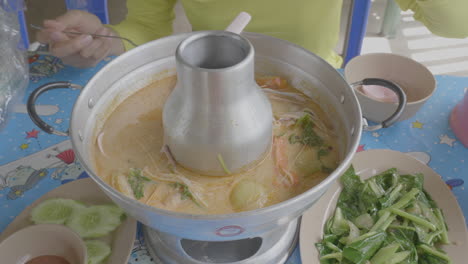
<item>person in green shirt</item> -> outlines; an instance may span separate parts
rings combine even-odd
[[[342,0],[202,0],[180,0],[194,31],[203,30],[223,30],[242,10],[252,15],[252,19],[245,31],[256,32],[286,40],[299,45],[323,58],[336,68],[340,67],[343,59],[333,51],[338,41],[342,4]],[[129,39],[138,44],[142,44],[172,34],[172,24],[175,17],[174,8],[177,0],[127,0],[128,13],[126,19],[118,25],[102,25],[98,17],[83,11],[72,10],[53,20],[46,20],[43,24],[45,29],[41,30],[37,35],[39,42],[50,44],[52,54],[62,59],[65,64],[77,67],[91,67],[109,55],[119,55],[132,48],[131,44],[123,42],[119,39],[105,38],[93,38],[88,35],[75,36],[62,33],[62,31],[75,30],[82,32],[106,35],[119,35]],[[433,33],[444,37],[455,38],[463,38],[468,37],[468,0],[395,0],[402,10],[413,10],[415,19],[421,22]]]

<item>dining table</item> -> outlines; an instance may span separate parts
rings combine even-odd
[[[114,58],[108,57],[93,68],[81,69],[64,65],[61,60],[50,55],[30,53],[29,58],[29,83],[21,97],[11,109],[6,124],[0,129],[0,232],[4,230],[25,208],[46,193],[68,182],[88,177],[75,155],[68,137],[48,134],[40,130],[31,120],[26,109],[27,98],[33,90],[48,82],[66,81],[83,86],[103,67]],[[449,126],[449,118],[452,110],[468,90],[468,77],[436,75],[437,87],[433,95],[417,113],[409,119],[397,123],[390,127],[374,131],[363,131],[358,151],[365,151],[371,149],[389,149],[399,151],[411,156],[426,164],[439,174],[455,196],[466,218],[468,214],[468,190],[465,190],[465,180],[468,176],[468,150],[459,142]],[[44,120],[60,131],[67,131],[74,103],[81,90],[60,89],[50,91],[40,96],[36,102],[38,113]],[[139,223],[133,250],[128,260],[131,264],[149,264],[156,263],[149,255]],[[301,264],[299,245],[295,247],[286,264]]]

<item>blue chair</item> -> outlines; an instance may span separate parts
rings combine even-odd
[[[369,13],[371,4],[371,0],[352,0],[352,9],[348,25],[345,42],[344,59],[344,67],[353,57],[360,55],[362,47],[363,40],[365,36],[367,27]]]
[[[75,9],[82,10],[89,12],[96,15],[100,19],[103,24],[109,24],[109,20],[107,4],[107,0],[65,0],[68,11],[69,10]]]
[[[65,0],[66,4],[68,10],[75,9],[87,11],[96,15],[100,19],[103,24],[109,24],[109,18],[107,10],[107,0]],[[28,49],[29,45],[29,40],[27,28],[27,22],[24,13],[24,4],[23,0],[8,0],[8,8],[3,7],[9,12],[17,12],[18,19],[22,38],[22,48]]]

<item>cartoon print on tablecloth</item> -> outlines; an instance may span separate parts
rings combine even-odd
[[[48,173],[48,169],[44,168],[37,170],[29,166],[23,166],[21,165],[13,170],[6,173],[6,175],[0,175],[0,190],[10,187],[10,190],[7,195],[7,199],[12,200],[16,199],[20,197],[27,191],[31,189],[38,184],[39,181],[45,178]]]
[[[49,172],[49,168],[35,168],[28,166],[19,165],[10,170],[7,171],[4,175],[0,173],[0,190],[11,188],[7,194],[7,199],[12,200],[16,199],[20,197],[27,191],[31,189],[39,183],[43,179],[47,176]],[[25,139],[29,139],[34,138],[40,149],[42,148],[37,138],[38,138],[39,131],[35,129],[30,130],[25,132],[26,136]],[[24,151],[29,150],[30,142],[26,143],[22,143],[18,148]]]
[[[456,139],[452,138],[451,138],[446,134],[444,134],[439,136],[440,142],[438,143],[443,144],[445,144],[451,147],[455,146],[454,145],[454,142],[456,142]]]
[[[137,234],[136,238],[132,252],[128,261],[128,264],[152,264],[157,263],[159,262],[153,260],[147,249],[144,238],[142,230],[142,225],[138,224],[137,230]]]
[[[417,120],[411,123],[412,124],[412,128],[414,128],[423,129],[424,125],[424,123],[420,122]]]
[[[42,147],[39,140],[38,139],[38,135],[40,131],[36,130],[37,129],[33,129],[30,131],[25,132],[26,134],[26,139],[34,138],[40,150],[41,148],[42,150]]]
[[[367,150],[365,148],[365,144],[360,144],[362,145],[359,145],[356,151],[357,152],[361,152]]]
[[[56,167],[55,166],[56,170],[52,173],[51,178],[57,180],[61,180],[62,184],[81,178],[88,177],[81,165],[76,159],[73,149],[68,149],[61,152],[54,156],[60,159],[64,163]]]
[[[28,140],[27,141],[23,143],[21,143],[18,147],[21,151],[25,151],[27,155],[28,154],[32,154],[31,151],[30,147],[31,143],[31,139],[35,139],[35,141],[38,147],[38,149],[42,149],[42,147],[40,141],[41,140],[38,140],[39,131],[35,129],[30,130],[32,131],[25,131],[26,137],[24,138]]]
[[[40,55],[38,54],[30,54],[28,58],[28,63],[31,64],[35,62],[39,59]]]
[[[0,192],[9,188],[7,195],[7,199],[12,200],[22,197],[24,193],[34,187],[50,173],[52,179],[59,180],[63,184],[78,179],[88,177],[80,164],[76,159],[69,141],[65,141],[54,146],[40,151],[22,159],[0,166]],[[61,152],[60,149],[66,149]]]
[[[47,55],[42,57],[37,55],[29,56],[29,63],[31,64],[29,73],[30,75],[30,81],[35,83],[44,78],[49,77],[55,74],[65,67],[60,59],[52,56]]]
[[[464,185],[464,180],[459,178],[455,178],[457,179],[450,179],[446,181],[446,183],[450,189],[451,190],[452,190],[457,187],[460,187]]]
[[[22,150],[25,150],[29,148],[29,143],[23,143],[18,147]]]

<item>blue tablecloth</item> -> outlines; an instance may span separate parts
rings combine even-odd
[[[42,195],[55,188],[70,181],[87,176],[75,158],[68,138],[47,134],[39,130],[31,121],[25,110],[24,105],[18,105],[10,116],[9,122],[0,134],[0,230],[4,230],[11,221],[27,206]],[[468,150],[458,142],[448,125],[448,118],[452,109],[460,100],[468,88],[468,77],[436,76],[438,86],[434,95],[412,119],[398,123],[392,127],[374,132],[364,132],[359,150],[378,148],[386,148],[408,153],[425,162],[442,176],[454,193],[465,215],[468,216],[468,192],[464,187],[464,181],[468,174]],[[43,84],[52,81],[69,81],[83,86],[110,58],[93,68],[84,70],[64,66],[60,60],[49,56],[30,56],[31,80],[22,103],[26,103],[27,97],[31,91]],[[62,89],[50,91],[39,98],[37,103],[42,105],[40,110],[44,119],[58,129],[66,131],[68,129],[70,114],[79,91]],[[146,249],[139,231],[129,263],[148,264],[152,263]],[[299,251],[297,248],[287,263],[301,263]]]

